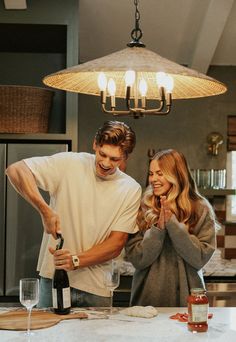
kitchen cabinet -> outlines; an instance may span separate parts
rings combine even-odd
[[[44,76],[69,67],[78,64],[79,52],[79,19],[78,12],[79,0],[62,1],[52,0],[50,1],[32,1],[28,10],[9,11],[1,9],[1,20],[0,27],[1,45],[0,54],[1,76],[1,84],[10,85],[21,85],[42,86],[42,80]],[[55,94],[50,119],[49,129],[48,133],[26,134],[2,133],[0,128],[0,139],[11,139],[24,140],[28,139],[53,140],[71,140],[72,150],[77,152],[78,146],[78,96],[76,93],[66,92],[54,89]]]
[[[214,306],[229,307],[236,306],[236,276],[224,276],[216,277],[212,276],[204,277],[206,288],[210,306]],[[113,307],[125,307],[129,306],[130,300],[132,280],[132,275],[121,275],[120,284],[118,288],[114,290]]]
[[[222,189],[204,188],[198,188],[199,191],[202,195],[208,197],[206,198],[220,197],[224,197],[230,195],[236,195],[236,189]]]
[[[7,179],[4,172],[7,166],[21,159],[36,156],[51,155],[58,152],[70,150],[69,141],[48,142],[42,141],[32,141],[30,144],[28,141],[24,143],[12,142],[0,143],[0,197],[0,288],[0,296],[18,296],[18,286],[20,278],[29,277],[37,277],[36,271],[37,259],[43,231],[41,220],[37,211],[29,204],[16,192]],[[48,200],[48,194],[41,192],[45,199]]]

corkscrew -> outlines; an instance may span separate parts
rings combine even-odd
[[[62,249],[64,243],[64,239],[61,234],[57,233],[55,234],[57,234],[57,238],[61,240],[59,242],[56,246],[56,250]]]

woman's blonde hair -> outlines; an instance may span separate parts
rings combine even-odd
[[[189,169],[187,162],[183,154],[173,149],[158,151],[152,159],[151,162],[154,160],[158,161],[161,171],[168,182],[171,183],[171,187],[167,195],[167,201],[171,210],[175,215],[179,222],[183,223],[187,226],[190,233],[192,233],[194,226],[198,220],[196,205],[198,201],[203,199],[203,198],[198,191],[194,180]],[[142,198],[137,220],[140,230],[145,230],[157,223],[160,213],[160,198],[155,196],[151,186],[148,186]]]

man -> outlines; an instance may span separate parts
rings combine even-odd
[[[126,243],[128,234],[135,232],[135,223],[141,195],[141,187],[136,181],[126,174],[119,170],[119,166],[123,166],[135,145],[135,135],[131,128],[122,122],[114,121],[108,121],[97,131],[93,144],[95,154],[83,153],[63,152],[50,156],[29,158],[10,165],[6,171],[10,181],[15,188],[41,215],[44,231],[37,268],[41,277],[40,282],[40,298],[39,307],[45,307],[52,306],[52,279],[55,267],[59,269],[65,269],[68,273],[71,289],[72,305],[79,306],[109,306],[109,290],[103,285],[103,271],[111,259],[118,256]],[[61,233],[65,239],[63,250],[55,250],[57,233]],[[40,193],[38,187],[50,193],[50,206],[46,203]]]

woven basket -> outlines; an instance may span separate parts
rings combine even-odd
[[[44,88],[28,86],[8,85],[0,85],[0,133],[48,133],[48,124],[54,92],[51,90]]]

